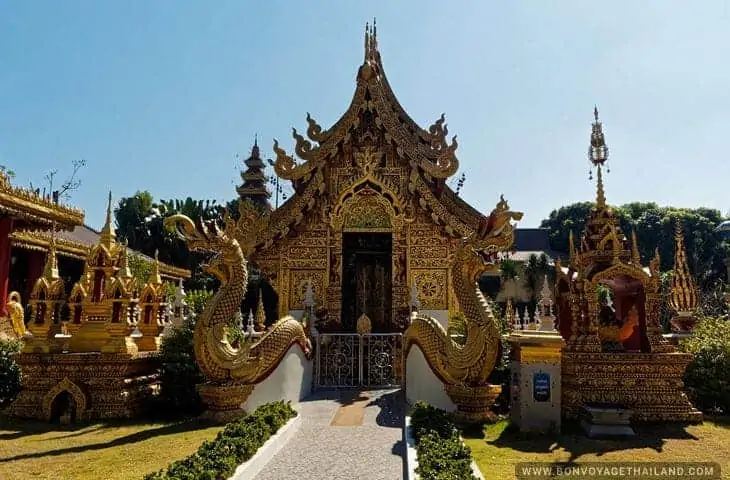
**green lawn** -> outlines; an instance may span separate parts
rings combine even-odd
[[[464,432],[464,439],[486,479],[494,480],[515,479],[515,464],[522,462],[600,462],[623,461],[648,462],[661,461],[671,462],[690,461],[717,462],[722,466],[723,478],[730,478],[730,419],[707,420],[701,425],[680,426],[674,425],[636,427],[637,436],[620,439],[589,439],[573,428],[565,428],[569,433],[554,435],[521,434],[508,427],[507,421],[485,426],[482,430]]]
[[[172,461],[184,458],[195,452],[204,441],[213,439],[222,427],[194,420],[175,423],[144,423],[137,421],[114,422],[79,426],[56,426],[45,423],[0,418],[0,480],[52,479],[57,480],[105,480],[140,479],[146,474],[163,468]]]

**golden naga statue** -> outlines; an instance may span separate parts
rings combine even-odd
[[[226,213],[224,229],[220,229],[215,221],[193,221],[185,215],[174,215],[165,220],[165,227],[174,229],[179,236],[186,241],[190,249],[217,253],[205,268],[221,280],[221,286],[206,306],[196,323],[194,335],[194,348],[197,362],[208,383],[199,390],[210,410],[237,410],[256,384],[265,379],[277,366],[292,344],[298,343],[307,355],[311,352],[311,347],[302,323],[290,316],[281,319],[257,339],[247,339],[236,349],[228,342],[226,332],[229,321],[237,312],[246,293],[248,276],[247,262],[235,234],[237,227],[234,221]],[[246,386],[246,393],[233,404],[224,397],[230,394],[232,387]],[[229,402],[227,406],[215,405],[216,402]],[[216,388],[221,391],[213,392]]]
[[[510,250],[514,240],[514,226],[511,221],[519,221],[524,215],[520,212],[512,212],[502,197],[499,203],[489,216],[482,221],[475,233],[465,239],[455,254],[451,269],[454,290],[461,310],[465,317],[466,339],[462,345],[453,340],[437,320],[427,315],[416,314],[406,332],[406,353],[413,344],[418,345],[432,370],[445,385],[446,391],[463,414],[464,420],[483,418],[501,389],[497,386],[488,385],[488,379],[495,366],[500,350],[501,331],[499,321],[495,317],[490,306],[479,289],[477,282],[482,273],[498,268],[499,254]]]

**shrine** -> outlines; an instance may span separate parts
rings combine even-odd
[[[559,260],[555,262],[556,280],[555,294],[559,329],[566,343],[562,356],[563,413],[569,418],[578,418],[586,414],[586,409],[608,407],[628,410],[635,421],[700,421],[703,415],[691,405],[685,393],[682,378],[692,355],[678,352],[663,336],[659,316],[662,301],[658,251],[645,268],[641,263],[636,235],[632,233],[630,242],[620,228],[617,217],[606,202],[603,180],[603,169],[608,159],[608,149],[596,108],[590,141],[589,158],[596,171],[597,191],[596,200],[577,248],[571,232],[568,266],[563,266]],[[674,290],[677,298],[685,296],[680,290],[687,286],[686,277],[679,274]],[[675,300],[677,310],[683,310],[691,302]],[[678,251],[683,254],[682,238],[678,235]]]
[[[375,25],[366,30],[363,64],[358,69],[353,99],[342,117],[329,129],[324,129],[307,113],[306,136],[293,129],[295,159],[275,140],[273,169],[280,180],[291,182],[294,192],[278,209],[258,208],[257,220],[240,229],[238,238],[251,265],[258,269],[278,294],[278,316],[302,314],[307,286],[311,284],[317,309],[317,328],[322,332],[355,332],[358,319],[367,315],[373,332],[403,332],[406,326],[415,290],[422,312],[432,315],[445,326],[457,303],[449,267],[450,261],[463,238],[471,236],[484,220],[484,216],[460,198],[446,182],[459,170],[456,137],[449,139],[444,115],[426,129],[420,127],[406,112],[397,99],[387,79],[378,45]],[[237,189],[241,197],[258,206],[268,204],[268,194],[262,184],[260,155],[257,144],[246,164],[249,168],[242,176],[246,182]]]
[[[83,262],[83,273],[73,285],[66,285],[59,271],[57,232],[53,228],[49,235],[49,249],[40,278],[35,280],[28,299],[29,316],[27,325],[21,320],[18,327],[25,346],[16,360],[22,371],[22,390],[8,410],[11,415],[69,423],[79,421],[133,416],[145,408],[148,400],[157,390],[158,366],[156,357],[164,327],[171,322],[172,313],[161,272],[162,264],[155,257],[148,279],[143,283],[133,276],[129,266],[129,250],[124,243],[117,241],[112,221],[112,200],[110,192],[107,207],[106,220],[95,245],[87,247]]]

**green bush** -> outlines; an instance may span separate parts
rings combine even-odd
[[[463,444],[456,427],[450,419],[449,414],[443,411],[419,401],[415,406],[411,416],[411,426],[416,446],[418,465],[416,472],[422,480],[475,480],[471,467],[471,450]]]
[[[261,446],[286,423],[297,415],[289,403],[279,402],[273,402],[257,408],[252,414],[227,424],[214,440],[204,442],[196,453],[182,460],[174,462],[166,469],[145,476],[144,480],[223,480],[229,478],[235,471],[238,465],[250,459]]]
[[[693,361],[688,367],[685,373],[684,380],[688,395],[696,407],[705,412],[730,414],[730,321],[723,317],[705,317],[698,322],[694,329],[692,337],[680,343],[680,349],[694,355]]]
[[[196,390],[196,385],[204,382],[204,378],[197,364],[194,351],[194,332],[195,324],[193,318],[188,318],[179,326],[172,328],[168,334],[163,337],[159,355],[160,363],[160,392],[157,402],[156,409],[157,413],[173,412],[178,415],[197,414],[202,411],[203,404]]]
[[[182,324],[171,329],[163,338],[159,354],[160,366],[160,393],[153,406],[154,413],[166,417],[172,417],[197,414],[202,411],[203,405],[196,389],[197,384],[203,383],[204,379],[196,360],[194,350],[194,340],[195,316],[200,315],[208,301],[212,298],[213,293],[203,290],[195,290],[187,293],[186,300],[191,311],[194,315],[189,315]]]
[[[20,391],[21,387],[21,374],[19,366],[15,362],[14,357],[22,350],[22,342],[17,340],[6,340],[0,339],[0,410],[12,402]]]

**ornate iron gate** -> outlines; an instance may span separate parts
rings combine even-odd
[[[402,376],[402,334],[398,333],[372,334],[320,334],[317,338],[316,355],[316,386],[320,388],[364,387],[377,388],[400,386]]]

